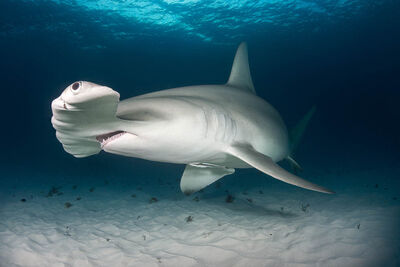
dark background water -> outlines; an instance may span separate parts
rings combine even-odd
[[[300,14],[297,22],[286,26],[285,17],[277,17],[278,23],[241,23],[242,17],[252,17],[252,12],[226,11],[225,20],[238,17],[239,28],[220,28],[204,23],[192,31],[146,24],[119,16],[117,12],[92,11],[74,6],[45,1],[15,1],[3,0],[0,4],[0,27],[1,135],[2,145],[0,157],[1,175],[11,180],[28,175],[34,177],[49,176],[56,180],[61,176],[75,177],[105,175],[123,176],[142,179],[152,179],[170,177],[179,178],[184,167],[121,157],[104,153],[84,159],[76,159],[63,151],[50,122],[51,114],[50,104],[68,85],[77,80],[85,80],[109,86],[121,94],[121,99],[157,90],[187,85],[218,83],[225,83],[228,77],[236,47],[243,40],[248,42],[251,72],[257,93],[280,111],[289,128],[313,105],[317,105],[317,112],[297,153],[297,160],[308,168],[352,170],[385,169],[398,169],[400,134],[399,116],[400,86],[400,17],[398,1],[380,1],[379,6],[368,0],[354,12],[346,12],[345,7],[337,16],[327,13],[313,19],[313,14]],[[195,9],[193,23],[208,10]],[[202,38],[192,33],[196,30],[212,37]],[[127,37],[118,37],[118,31],[128,33]],[[333,1],[320,1],[326,5]]]

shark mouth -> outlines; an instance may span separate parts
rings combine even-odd
[[[107,144],[112,141],[120,137],[126,133],[127,132],[121,131],[114,131],[116,132],[112,132],[97,136],[96,135],[97,142],[98,140],[101,144],[101,148],[102,148]]]

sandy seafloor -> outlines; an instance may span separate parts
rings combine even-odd
[[[400,236],[398,231],[400,223],[400,201],[397,181],[393,178],[399,176],[399,171],[392,169],[378,169],[369,171],[319,173],[323,184],[338,191],[336,195],[327,195],[296,188],[270,179],[263,183],[248,185],[245,175],[256,176],[260,182],[263,175],[253,171],[241,171],[240,175],[228,177],[198,193],[187,197],[179,191],[179,181],[152,180],[134,184],[127,179],[109,179],[99,178],[88,183],[83,179],[79,182],[64,178],[54,181],[55,190],[51,191],[51,183],[34,184],[23,177],[14,180],[14,185],[1,185],[0,228],[0,266],[14,266],[226,266],[400,266]],[[226,202],[228,193],[233,196],[233,203]],[[66,209],[65,202],[69,202],[73,205]]]

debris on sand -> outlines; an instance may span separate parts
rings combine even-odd
[[[150,204],[156,202],[158,202],[158,199],[156,197],[152,197],[149,201]]]
[[[46,196],[47,197],[51,197],[55,195],[62,195],[62,192],[58,191],[63,187],[58,187],[52,186],[52,188],[51,188]]]
[[[66,226],[66,228],[64,234],[64,235],[69,236],[71,236],[70,231],[71,230],[69,226]]]
[[[225,200],[227,203],[232,203],[234,201],[234,197],[232,195],[228,194]]]
[[[69,202],[67,202],[64,204],[65,208],[69,208],[73,205]]]
[[[191,216],[189,216],[185,218],[185,221],[188,223],[193,221],[193,217]]]
[[[305,204],[302,203],[301,205],[301,209],[303,212],[307,212],[309,207],[310,207],[310,204],[309,203]]]

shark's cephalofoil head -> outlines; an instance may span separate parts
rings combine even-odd
[[[68,86],[63,92],[60,97],[54,100],[53,103],[58,100],[62,100],[65,104],[74,106],[85,107],[87,108],[89,103],[94,103],[99,104],[101,103],[106,104],[112,102],[116,105],[119,101],[119,93],[108,87],[85,81],[77,81]]]
[[[56,130],[56,135],[59,141],[62,143],[65,150],[76,157],[86,157],[97,153],[101,151],[102,146],[111,140],[115,139],[115,136],[121,136],[124,132],[117,128],[115,116],[120,95],[119,93],[106,86],[98,85],[90,82],[82,81],[77,81],[68,86],[59,97],[54,100],[51,105],[53,114],[52,121],[53,126]]]

